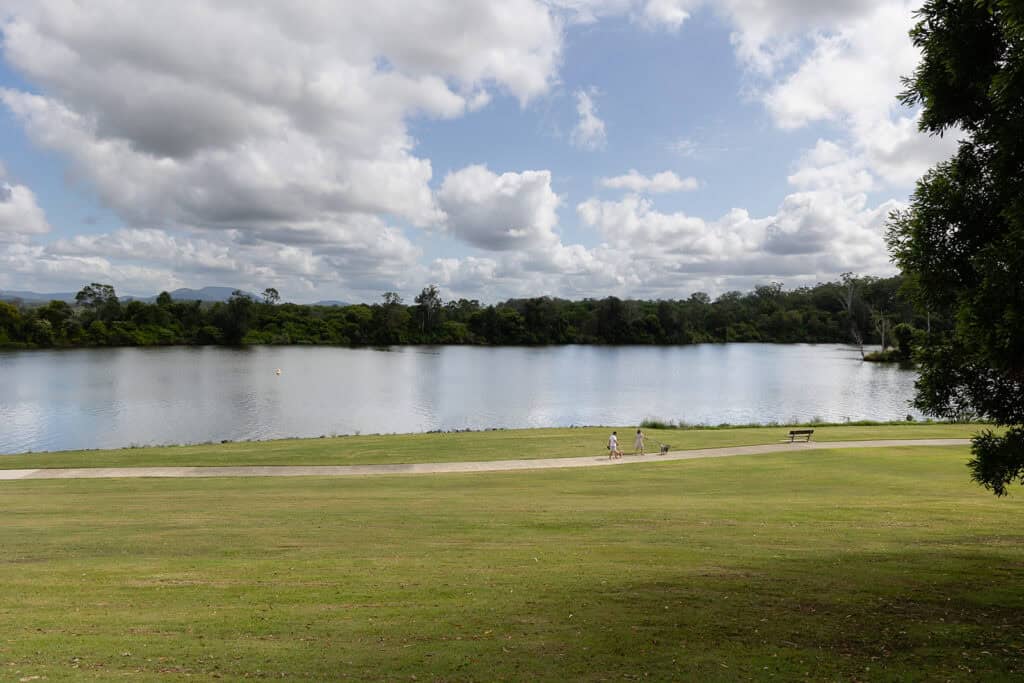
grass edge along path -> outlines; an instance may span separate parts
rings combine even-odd
[[[597,456],[604,455],[608,435],[614,429],[619,432],[619,444],[630,454],[635,427],[583,427],[389,435],[370,435],[175,446],[166,446],[103,450],[65,451],[11,455],[0,455],[0,469],[111,467],[296,466],[397,464]],[[657,452],[658,443],[666,443],[675,451],[711,448],[776,444],[786,438],[789,426],[748,427],[695,429],[646,429],[648,450]],[[987,425],[938,423],[897,423],[870,425],[827,425],[815,427],[814,440],[823,442],[892,439],[968,438]]]
[[[0,480],[131,478],[259,477],[330,476],[352,476],[468,473],[611,466],[709,458],[773,454],[792,452],[841,450],[845,449],[967,446],[971,442],[966,439],[891,439],[887,440],[836,442],[804,442],[704,449],[632,456],[618,459],[591,456],[564,458],[542,458],[515,460],[469,461],[404,464],[293,466],[283,465],[259,466],[146,467],[95,468],[50,468],[11,470],[0,470]]]

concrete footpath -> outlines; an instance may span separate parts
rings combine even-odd
[[[832,442],[786,443],[676,451],[663,455],[627,456],[612,461],[606,456],[597,456],[509,460],[366,465],[304,466],[218,466],[162,467],[75,468],[55,468],[0,470],[0,480],[125,478],[264,477],[327,476],[356,476],[482,472],[609,466],[706,458],[822,450],[919,446],[965,446],[970,444],[970,439],[894,439],[886,440]]]

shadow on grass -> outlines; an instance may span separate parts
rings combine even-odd
[[[896,554],[845,554],[828,557],[775,560],[764,566],[741,569],[709,566],[675,574],[670,580],[644,578],[658,573],[638,566],[634,575],[559,585],[564,568],[551,578],[551,590],[516,596],[515,587],[497,590],[486,599],[475,598],[429,623],[405,620],[404,611],[384,612],[372,647],[343,648],[332,670],[366,678],[437,680],[679,680],[749,680],[809,678],[815,680],[1001,680],[1024,676],[1024,567],[1020,560],[998,553],[952,556],[937,552],[907,552]],[[523,578],[543,585],[546,576],[534,572]]]
[[[606,563],[530,562],[521,567],[445,564],[440,571],[420,577],[406,570],[345,589],[344,579],[279,583],[267,576],[215,584],[197,575],[192,583],[168,574],[158,585],[127,585],[108,602],[80,604],[68,625],[57,622],[13,630],[0,654],[21,672],[64,676],[80,666],[108,675],[176,673],[205,678],[283,677],[302,680],[724,680],[1006,680],[1024,677],[1024,566],[1017,546],[999,550],[1007,538],[954,540],[956,553],[933,549],[880,553],[854,552],[747,563],[714,556],[680,569],[657,562],[655,554],[613,576]],[[110,631],[111,610],[144,610],[148,618],[127,622],[123,632]]]

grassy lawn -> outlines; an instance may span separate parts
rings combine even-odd
[[[134,448],[99,451],[71,451],[4,456],[0,457],[0,469],[71,467],[260,465],[328,465],[500,460],[505,459],[564,457],[604,454],[608,435],[613,427],[510,430],[480,432],[352,436],[317,439],[298,439],[185,446]],[[656,450],[658,442],[668,443],[675,450],[777,443],[786,436],[789,427],[773,427],[648,430],[648,450]],[[979,429],[979,425],[955,424],[900,423],[887,425],[815,427],[814,439],[820,441],[844,441],[877,439],[968,438]],[[621,447],[630,452],[636,427],[617,427]]]
[[[797,453],[573,470],[410,477],[249,479],[11,481],[0,484],[0,680],[113,678],[128,674],[132,680],[271,678],[381,680],[765,680],[1004,680],[1024,675],[1024,490],[1000,500],[969,482],[966,468],[967,448],[902,448]]]

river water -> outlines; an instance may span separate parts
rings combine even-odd
[[[916,373],[890,365],[863,363],[855,347],[836,345],[708,344],[678,347],[401,347],[390,349],[353,349],[334,347],[179,347],[0,352],[0,453],[363,433],[398,433],[437,430],[586,425],[634,425],[646,418],[708,424],[904,418],[908,413]]]

